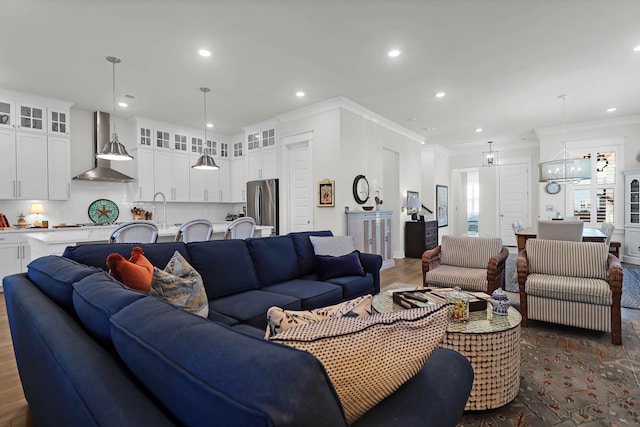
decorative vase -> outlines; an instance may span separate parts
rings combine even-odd
[[[495,290],[492,294],[491,299],[489,300],[493,308],[493,313],[497,315],[505,316],[508,314],[508,310],[510,306],[510,304],[507,293],[501,288]]]

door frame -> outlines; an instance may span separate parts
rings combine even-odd
[[[310,173],[310,182],[313,183],[313,158],[312,145],[314,134],[314,130],[309,130],[301,132],[287,135],[280,138],[280,143],[283,147],[281,155],[282,163],[282,178],[280,182],[280,189],[281,207],[286,206],[285,210],[281,208],[280,217],[280,230],[281,234],[286,234],[290,232],[291,228],[292,206],[291,181],[291,160],[290,151],[292,145],[305,142],[308,144],[309,156],[311,160],[309,169]],[[310,211],[310,223],[311,229],[314,229],[314,210],[312,205]]]

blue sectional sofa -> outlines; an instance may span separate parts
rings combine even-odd
[[[359,254],[366,274],[319,281],[314,266],[315,255],[308,235],[332,235],[327,231],[255,239],[185,243],[90,245],[67,248],[63,257],[50,256],[31,261],[27,273],[8,276],[2,279],[17,364],[34,425],[130,426],[153,425],[282,426],[336,426],[347,425],[339,400],[321,363],[312,354],[263,339],[267,309],[273,305],[295,310],[315,308],[336,303],[362,295],[379,292],[380,256],[369,254]],[[455,426],[469,397],[474,372],[466,358],[450,350],[436,349],[418,374],[358,420],[355,426]],[[177,250],[202,276],[209,303],[208,319],[188,313],[157,298],[125,286],[106,273],[106,257],[115,251],[128,258],[134,246],[140,246],[151,263],[162,268]]]

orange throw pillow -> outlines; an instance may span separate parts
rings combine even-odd
[[[153,266],[144,255],[141,247],[134,247],[129,261],[119,254],[115,253],[111,254],[107,257],[107,265],[109,268],[109,274],[130,288],[146,292],[150,292],[153,274]]]

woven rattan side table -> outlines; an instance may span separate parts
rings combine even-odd
[[[452,349],[464,355],[470,362],[474,371],[474,380],[470,396],[464,410],[484,410],[500,407],[512,401],[518,393],[520,378],[520,363],[521,339],[520,332],[521,314],[511,306],[506,317],[492,314],[490,302],[487,310],[472,312],[467,322],[461,323],[450,322],[445,336],[440,346],[446,348]],[[391,312],[405,309],[393,303],[391,296],[383,292],[374,296],[372,305],[377,312]]]

